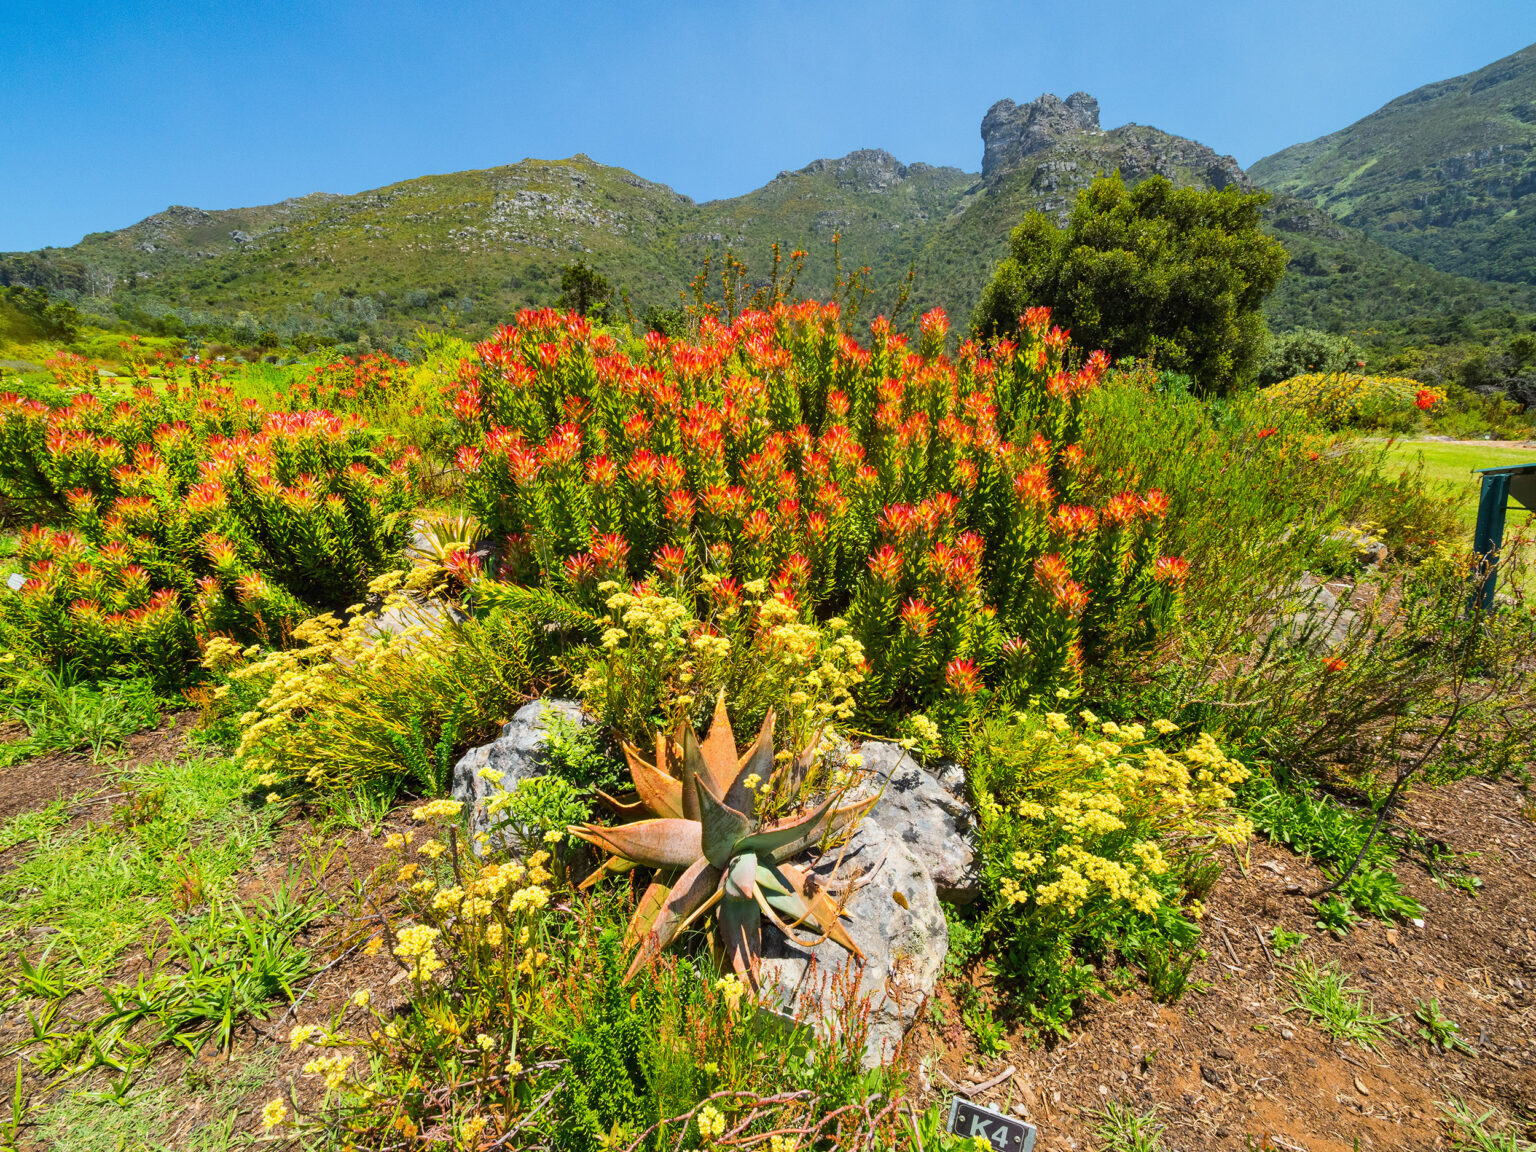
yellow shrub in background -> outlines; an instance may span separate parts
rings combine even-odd
[[[1303,411],[1311,418],[1333,429],[1351,426],[1378,427],[1404,431],[1417,422],[1419,413],[1431,410],[1446,399],[1444,393],[1406,377],[1382,377],[1348,373],[1311,373],[1290,378],[1264,390],[1263,395],[1274,402]]]

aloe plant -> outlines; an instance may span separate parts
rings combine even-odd
[[[837,807],[835,794],[787,818],[763,822],[757,815],[758,794],[770,786],[774,761],[774,715],[770,710],[753,745],[739,757],[721,695],[706,739],[701,742],[688,724],[681,725],[671,753],[679,774],[668,772],[668,740],[659,732],[654,764],[627,743],[624,748],[639,802],[608,801],[624,815],[650,813],[650,818],[617,826],[586,824],[569,828],[570,833],[613,855],[587,880],[588,885],[606,873],[641,866],[656,870],[628,927],[626,942],[635,952],[626,980],[658,955],[686,928],[718,905],[717,955],[756,990],[763,918],[796,943],[811,948],[829,938],[861,958],[863,954],[840,921],[840,909],[811,874],[787,861],[830,835],[844,830],[869,806],[867,801]],[[794,765],[803,770],[810,756],[803,751]],[[796,932],[804,924],[815,934]]]

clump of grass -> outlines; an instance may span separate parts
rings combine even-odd
[[[1465,1101],[1453,1098],[1441,1106],[1452,1128],[1453,1149],[1457,1152],[1536,1152],[1536,1144],[1519,1138],[1515,1133],[1507,1131],[1499,1132],[1490,1131],[1488,1125],[1498,1114],[1493,1108],[1478,1116]]]
[[[107,751],[120,748],[129,736],[159,723],[160,706],[151,683],[143,679],[108,680],[97,683],[81,683],[65,671],[20,667],[12,656],[0,669],[8,715],[25,726],[28,733],[24,739],[0,748],[0,766],[12,764],[50,751],[88,749],[99,762]]]
[[[1419,1036],[1447,1052],[1459,1049],[1475,1057],[1478,1053],[1461,1039],[1459,1025],[1441,1012],[1437,999],[1433,998],[1426,1001],[1419,1001],[1413,1016],[1422,1026],[1418,1031]]]
[[[1156,1108],[1140,1115],[1127,1106],[1111,1100],[1103,1110],[1093,1114],[1099,1119],[1094,1131],[1104,1152],[1163,1152],[1161,1136],[1166,1126],[1156,1120]]]
[[[1377,1016],[1361,990],[1349,987],[1346,978],[1336,963],[1319,966],[1302,957],[1290,969],[1293,988],[1297,998],[1285,1011],[1304,1011],[1311,1022],[1333,1036],[1376,1052],[1388,1035],[1383,1028],[1398,1018]]]

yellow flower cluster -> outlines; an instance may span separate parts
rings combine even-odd
[[[443,966],[436,953],[435,942],[440,934],[439,930],[426,925],[413,925],[400,930],[397,935],[398,941],[393,953],[408,966],[412,980],[422,982]]]
[[[1433,405],[1443,402],[1444,393],[1411,379],[1399,377],[1380,377],[1349,373],[1312,373],[1290,378],[1263,390],[1266,397],[1288,407],[1303,411],[1309,416],[1335,428],[1356,424],[1375,415],[1390,412],[1406,413],[1414,409],[1423,395]]]
[[[1207,732],[1182,749],[1161,747],[1156,741],[1179,730],[1167,720],[1153,720],[1150,740],[1146,726],[1105,721],[1084,710],[1077,729],[1063,713],[1046,713],[1040,726],[1019,742],[1028,750],[1015,782],[1018,792],[1004,801],[984,794],[977,803],[982,824],[1006,839],[996,883],[1004,904],[1035,906],[1074,919],[1095,899],[1147,914],[1163,900],[1154,879],[1170,870],[1163,845],[1242,844],[1252,835],[1252,823],[1231,809],[1236,787],[1249,777],[1249,769],[1229,757]],[[1033,723],[1021,714],[1015,721]]]

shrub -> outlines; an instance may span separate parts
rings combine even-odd
[[[886,716],[949,702],[951,712],[987,685],[1014,699],[1078,680],[1084,659],[1148,643],[1175,614],[1183,568],[1160,554],[1165,503],[1160,493],[1118,492],[1097,509],[1083,503],[1088,478],[1078,437],[1082,398],[1096,386],[1107,360],[1096,353],[1077,367],[1066,333],[1050,326],[1046,310],[1032,310],[1018,341],[963,345],[953,360],[942,352],[948,321],[937,311],[925,316],[917,349],[877,319],[867,349],[840,331],[837,307],[807,303],[742,314],[730,328],[705,317],[697,345],[651,333],[627,350],[580,317],[530,311],[478,348],[452,404],[462,432],[457,458],[471,509],[503,543],[503,577],[544,587],[600,612],[601,581],[710,576],[720,589],[763,581],[806,614],[845,619],[872,663],[863,703]]]
[[[999,264],[976,309],[972,325],[983,334],[1011,334],[1027,305],[1050,305],[1079,338],[1117,357],[1154,357],[1162,366],[1192,376],[1204,394],[1224,394],[1251,381],[1268,334],[1260,308],[1285,271],[1286,249],[1263,231],[1260,214],[1268,193],[1245,193],[1233,184],[1221,189],[1178,188],[1162,176],[1149,177],[1128,190],[1118,174],[1097,179],[1078,195],[1065,228],[1041,212],[1031,212],[1011,234],[1009,255]]]
[[[1270,337],[1258,373],[1258,382],[1262,385],[1272,384],[1308,373],[1334,374],[1349,371],[1363,366],[1364,351],[1347,336],[1305,328]]]
[[[376,437],[358,420],[321,411],[267,414],[254,401],[236,402],[229,388],[203,378],[135,387],[130,398],[113,404],[83,392],[62,408],[0,396],[0,492],[44,518],[64,521],[66,530],[33,529],[21,539],[17,552],[29,579],[18,596],[0,600],[0,625],[10,642],[98,675],[118,665],[146,669],[163,682],[174,682],[185,666],[194,633],[222,633],[276,644],[286,629],[314,609],[340,609],[361,597],[370,578],[400,554],[416,500],[408,451],[387,463],[374,453]]]
[[[1293,377],[1265,389],[1263,395],[1274,403],[1300,411],[1323,427],[1334,430],[1347,427],[1378,428],[1401,432],[1412,430],[1422,413],[1429,412],[1445,401],[1444,391],[1427,388],[1417,381],[1400,377],[1375,377],[1344,372],[1326,373],[1313,373]]]
[[[890,1074],[861,1072],[867,1006],[848,996],[838,1039],[812,1045],[807,1031],[759,1014],[743,983],[668,957],[624,983],[623,904],[598,897],[566,904],[558,893],[563,861],[542,850],[521,863],[479,858],[462,840],[457,802],[439,801],[416,810],[429,835],[394,834],[387,843],[402,854],[381,897],[397,891],[402,903],[364,950],[390,952],[409,982],[412,997],[402,1011],[385,1014],[360,993],[327,1024],[296,1026],[289,1041],[312,1054],[304,1069],[321,1096],[298,1130],[324,1131],[352,1147],[389,1147],[427,1135],[455,1145],[586,1152],[673,1148],[686,1138],[713,1147],[868,1147],[871,1136],[890,1141],[898,1124]],[[287,1102],[268,1104],[269,1128],[286,1122]]]
[[[379,612],[360,612],[345,625],[329,614],[306,621],[293,631],[296,647],[264,654],[218,638],[210,642],[203,660],[221,683],[210,700],[210,721],[238,739],[240,756],[265,791],[382,792],[389,798],[406,782],[429,793],[444,786],[442,761],[464,743],[488,738],[526,696],[545,634],[523,617],[499,611],[459,623],[441,613],[430,613],[402,592],[388,597]],[[404,628],[395,634],[378,635],[380,611],[403,618]],[[399,573],[389,573],[375,582],[375,590],[386,593],[399,584]]]
[[[1233,807],[1234,789],[1249,776],[1248,769],[1227,757],[1209,734],[1192,741],[1175,739],[1176,725],[1158,720],[1151,735],[1142,724],[1118,725],[1083,710],[1078,728],[1062,713],[1047,713],[1041,723],[1020,713],[1011,721],[994,725],[972,768],[984,889],[992,904],[982,920],[998,945],[1008,974],[1019,981],[1029,1017],[1037,1027],[1062,1030],[1078,999],[1097,983],[1083,959],[1101,956],[1113,946],[1131,954],[1191,944],[1204,897],[1219,871],[1210,859],[1215,845],[1244,843],[1252,827]]]

